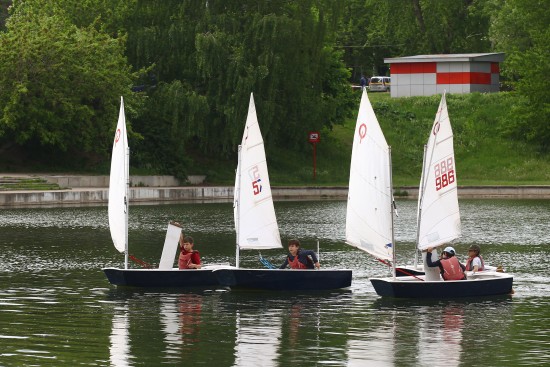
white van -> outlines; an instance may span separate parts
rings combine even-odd
[[[389,92],[390,91],[391,83],[391,79],[390,77],[382,76],[374,76],[370,78],[369,89],[371,91]]]

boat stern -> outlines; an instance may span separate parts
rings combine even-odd
[[[510,294],[512,293],[513,280],[513,276],[510,274],[494,272],[485,272],[467,280],[445,281],[425,281],[423,277],[370,278],[370,281],[378,295],[384,297],[407,298],[452,298],[492,296]]]

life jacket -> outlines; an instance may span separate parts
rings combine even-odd
[[[309,266],[299,261],[299,252],[294,258],[292,261],[290,256],[288,256],[288,262],[291,269],[304,269],[313,268],[313,266]],[[308,264],[313,261],[311,261],[308,256],[307,258]]]
[[[467,271],[473,271],[473,267],[472,263],[475,258],[475,257],[473,258],[468,258],[465,265]],[[484,261],[482,257],[480,256],[478,256],[481,262],[481,267],[478,268],[478,271],[482,271],[485,270],[484,267]]]
[[[187,252],[185,252],[181,251],[179,256],[178,265],[179,269],[189,269],[189,264],[193,263],[191,259],[192,255],[197,251]]]
[[[443,272],[442,276],[444,280],[462,280],[466,278],[458,260],[455,256],[445,259],[441,259],[440,262],[443,268]]]

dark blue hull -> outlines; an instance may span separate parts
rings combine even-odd
[[[454,281],[424,281],[409,277],[387,278],[370,278],[371,282],[374,287],[377,294],[384,297],[407,298],[446,298],[477,297],[509,294],[512,292],[513,276],[506,274],[498,273],[492,276],[485,275],[474,279]]]
[[[219,286],[218,280],[211,269],[189,269],[183,270],[173,269],[169,270],[149,269],[128,269],[106,268],[103,270],[111,284],[119,286],[141,287],[145,287],[149,288],[154,287],[196,287]]]
[[[294,270],[272,269],[220,269],[213,271],[221,285],[233,288],[264,290],[286,291],[301,290],[327,290],[345,288],[351,286],[352,278],[352,270]]]

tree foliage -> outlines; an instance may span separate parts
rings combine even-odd
[[[360,74],[371,75],[388,73],[383,61],[385,58],[423,54],[466,53],[464,52],[489,52],[491,46],[487,35],[491,18],[484,5],[486,0],[449,1],[433,0],[348,0],[344,8],[343,26],[339,34],[339,42],[346,51],[345,56],[346,64],[354,67],[354,79],[358,80]]]
[[[495,44],[496,50],[507,52],[507,59],[504,65],[503,72],[513,83],[519,98],[508,121],[507,132],[514,137],[537,144],[543,152],[550,150],[550,87],[550,41],[550,11],[547,6],[547,2],[539,0],[508,0],[502,4],[498,2],[494,3],[495,20],[491,29],[491,36]]]
[[[453,1],[431,0],[269,0],[15,0],[6,19],[7,10],[11,2],[0,0],[0,152],[12,141],[38,157],[49,149],[74,160],[75,151],[105,159],[109,152],[121,94],[125,95],[132,151],[132,164],[154,171],[184,177],[194,165],[191,157],[235,158],[245,121],[250,93],[254,93],[259,120],[268,152],[275,149],[298,151],[309,149],[306,138],[310,130],[327,131],[344,120],[356,107],[349,81],[358,81],[360,75],[388,74],[383,58],[423,54],[503,51],[509,56],[501,70],[514,82],[518,95],[514,119],[507,126],[507,132],[549,148],[550,128],[544,125],[548,118],[548,12],[542,0],[467,0]]]
[[[0,34],[0,102],[3,111],[0,120],[0,139],[5,142],[13,141],[39,156],[43,150],[55,150],[69,153],[94,153],[104,157],[108,151],[116,120],[120,96],[128,93],[133,77],[124,55],[124,38],[115,39],[96,29],[93,24],[78,28],[60,6],[49,6],[50,2],[38,0],[15,2],[6,25],[8,30]]]
[[[348,112],[350,105],[350,90],[347,81],[349,75],[341,60],[341,55],[331,47],[335,36],[339,7],[330,1],[284,1],[260,2],[249,0],[229,0],[225,1],[138,1],[135,10],[125,23],[128,34],[128,55],[135,67],[153,66],[153,75],[143,80],[157,110],[179,103],[185,107],[172,115],[171,129],[162,130],[167,134],[176,130],[181,143],[210,155],[217,154],[227,157],[234,154],[242,135],[250,93],[254,93],[259,119],[268,149],[275,146],[293,149],[303,149],[308,131],[330,126],[341,121]],[[148,114],[148,120],[140,123],[146,139],[157,132],[156,123],[165,124],[160,120]],[[175,86],[185,86],[186,93],[164,93]],[[164,141],[173,139],[166,134]]]

